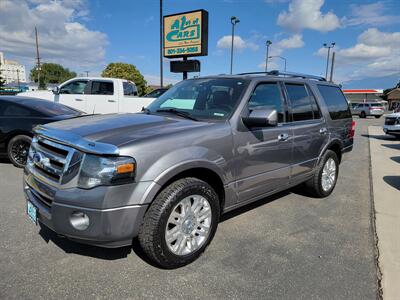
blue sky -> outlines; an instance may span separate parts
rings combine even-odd
[[[312,0],[164,0],[164,15],[203,8],[209,12],[209,56],[197,58],[201,61],[201,75],[229,73],[229,37],[231,33],[230,16],[236,16],[241,20],[236,28],[234,64],[234,72],[261,71],[265,60],[265,40],[271,40],[270,55],[283,55],[287,60],[287,70],[320,75],[325,75],[326,49],[322,48],[323,43],[337,42],[335,48],[337,59],[334,78],[346,87],[386,88],[393,86],[400,78],[400,0],[373,1]],[[80,0],[53,1],[48,0],[3,0],[0,4],[0,49],[10,58],[22,61],[30,68],[34,62],[34,49],[28,45],[33,42],[32,27],[37,26],[40,34],[43,61],[58,62],[78,72],[89,70],[92,75],[99,74],[107,63],[120,61],[134,64],[150,83],[157,83],[159,76],[159,1],[97,0],[90,1]],[[169,64],[166,58],[164,75],[167,81],[175,82],[182,77],[169,72]],[[277,58],[269,62],[269,69],[283,69],[283,62]]]

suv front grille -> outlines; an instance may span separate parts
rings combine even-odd
[[[32,142],[28,158],[28,168],[35,177],[52,185],[60,185],[68,183],[78,174],[83,154],[79,151],[75,149],[50,140],[41,136],[36,136]]]

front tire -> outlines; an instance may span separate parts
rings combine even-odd
[[[339,162],[336,153],[330,150],[327,150],[322,157],[317,167],[317,169],[314,175],[311,179],[306,182],[306,186],[309,192],[315,196],[321,198],[329,196],[332,192],[336,184],[339,171]]]
[[[29,148],[32,140],[31,137],[24,135],[17,135],[10,140],[7,147],[7,152],[9,160],[13,163],[13,165],[19,168],[21,168],[25,167],[29,151]]]
[[[379,115],[375,115],[375,118],[378,119],[382,116]]]
[[[177,268],[188,264],[197,259],[207,247],[213,238],[217,228],[220,212],[219,200],[217,194],[210,185],[203,181],[196,178],[189,177],[175,181],[162,190],[155,199],[151,205],[145,216],[143,224],[138,237],[142,248],[148,257],[159,266],[168,269]]]
[[[366,118],[366,114],[363,110],[360,115],[360,118]]]

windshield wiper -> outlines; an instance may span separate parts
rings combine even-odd
[[[178,110],[174,108],[166,108],[164,109],[157,109],[156,112],[165,112],[170,113],[186,118],[194,121],[198,121],[197,119],[190,115],[191,114],[185,111]]]

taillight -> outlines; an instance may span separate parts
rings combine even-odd
[[[355,134],[355,128],[356,124],[354,120],[353,120],[351,125],[351,129],[349,133],[349,138],[353,138]]]

